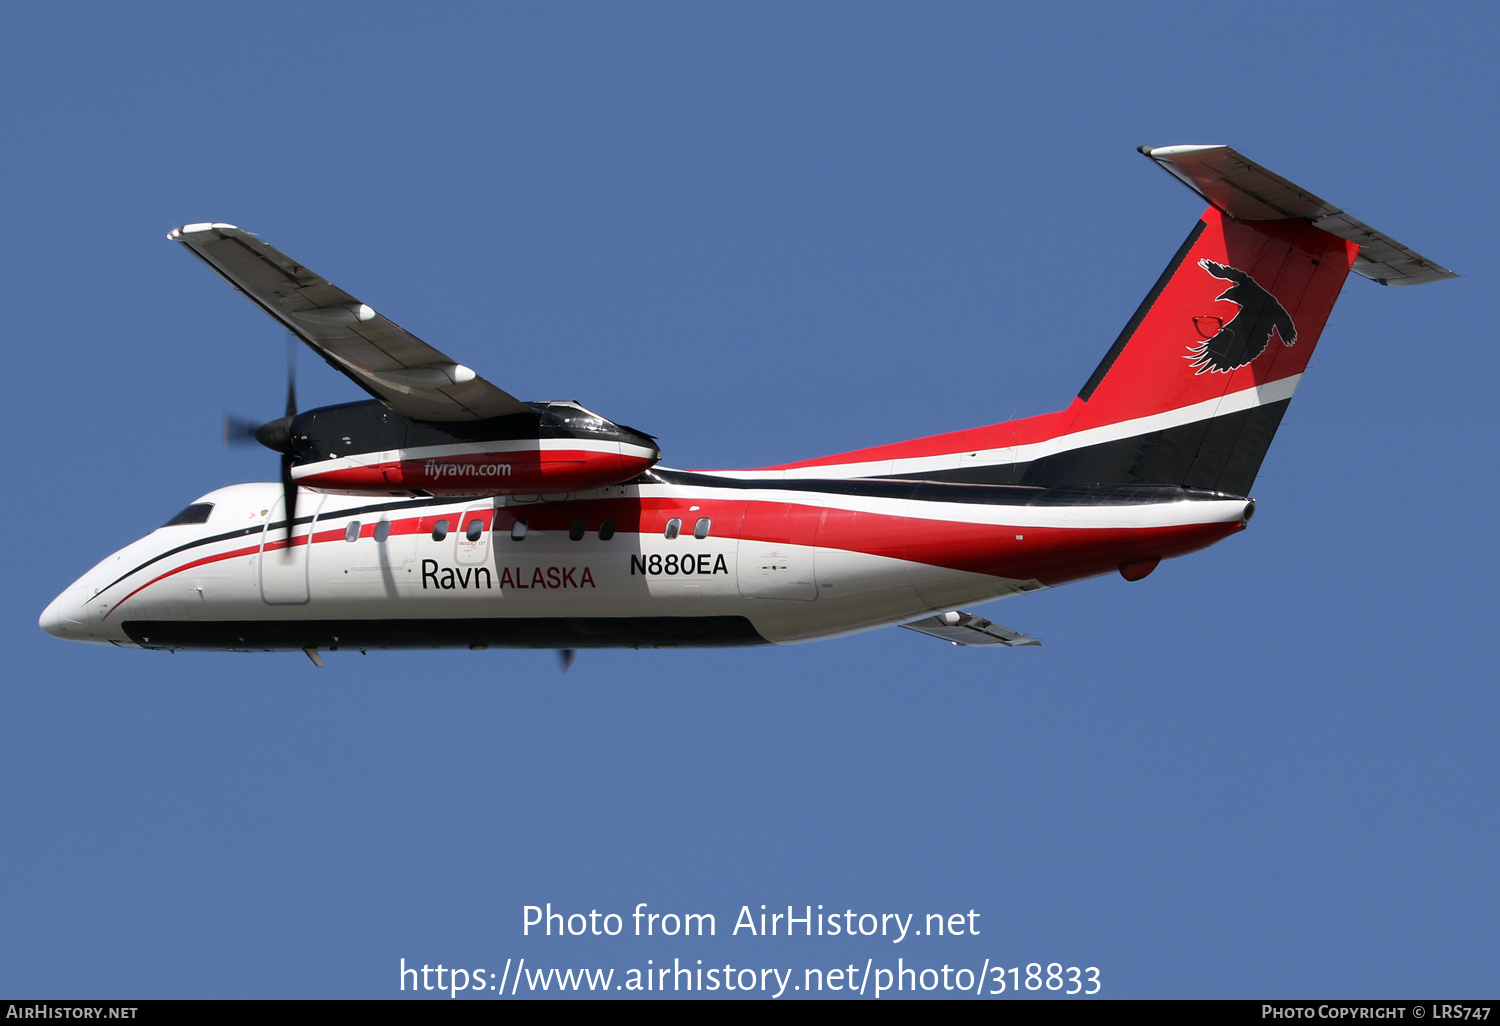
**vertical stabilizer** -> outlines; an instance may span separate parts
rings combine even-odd
[[[1142,147],[1140,151],[1212,204],[1059,423],[1059,434],[1078,442],[1030,463],[1020,479],[1039,484],[1093,485],[1137,482],[1180,485],[1247,495],[1350,269],[1381,284],[1419,284],[1457,276],[1302,188],[1223,146]]]
[[[1248,493],[1276,429],[1305,368],[1356,255],[1358,247],[1301,219],[1242,222],[1210,207],[1061,420],[1061,433],[1102,438],[1035,461],[1021,478],[1028,483],[1086,485],[1137,482],[1180,485],[1243,494]]]
[[[1174,485],[1247,495],[1350,270],[1385,285],[1423,284],[1457,275],[1225,146],[1142,147],[1141,152],[1211,203],[1070,407],[1059,412],[749,472],[774,477],[889,477],[935,481],[1087,488],[1131,484]]]

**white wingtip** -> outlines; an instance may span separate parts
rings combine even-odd
[[[219,229],[238,230],[237,226],[225,223],[207,222],[189,224],[176,228],[169,232],[167,238],[172,241],[182,241],[183,236]]]
[[[1202,152],[1229,149],[1225,144],[1184,144],[1161,147],[1140,147],[1140,151],[1146,155],[1153,158],[1162,157],[1166,158],[1184,156]]]

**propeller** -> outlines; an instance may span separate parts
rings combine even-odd
[[[264,434],[278,436],[271,439],[282,442],[281,449],[280,471],[286,517],[286,551],[290,553],[295,516],[298,488],[291,474],[296,457],[290,444],[290,425],[297,412],[296,389],[296,338],[289,332],[287,338],[287,392],[284,417],[280,420],[264,426]],[[274,425],[284,425],[279,432],[272,431]],[[259,437],[263,432],[257,431],[257,438],[266,444],[266,440]]]
[[[576,650],[570,649],[557,650],[561,666],[561,672],[566,673],[573,664],[576,658]]]
[[[260,425],[260,421],[225,412],[223,419],[222,437],[226,447],[241,447],[251,444],[260,444],[255,434]]]
[[[296,367],[297,337],[288,331],[287,340],[287,387],[284,415],[276,420],[262,423],[252,419],[228,413],[224,413],[222,435],[226,447],[239,447],[253,442],[280,453],[280,480],[282,485],[286,523],[287,552],[289,553],[295,519],[298,487],[292,477],[292,469],[296,460],[296,452],[291,435],[291,423],[297,412],[296,387]]]

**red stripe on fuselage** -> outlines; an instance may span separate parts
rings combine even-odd
[[[162,580],[189,569],[230,558],[261,552],[261,546],[258,542],[256,545],[228,552],[200,558],[189,562],[161,574],[134,589],[116,603],[101,617],[101,621],[109,616],[125,602],[144,589]],[[284,547],[284,543],[280,543],[277,547]]]
[[[506,507],[494,511],[493,520],[488,510],[430,513],[389,521],[391,536],[430,534],[439,520],[448,520],[450,533],[461,532],[469,519],[481,518],[502,546],[516,520],[527,520],[530,540],[538,532],[567,532],[576,519],[584,519],[587,533],[596,532],[604,519],[615,519],[617,535],[661,535],[672,517],[683,521],[680,538],[689,545],[695,519],[707,516],[714,524],[713,534],[747,540],[840,550],[1019,580],[1037,579],[1050,587],[1114,571],[1123,563],[1153,558],[1171,558],[1197,551],[1244,529],[1239,521],[1142,528],[1110,528],[981,524],[855,511],[788,502],[648,497],[639,499],[605,499]],[[193,560],[146,581],[112,606],[106,617],[145,588],[187,570],[226,559],[281,550],[288,544],[284,537]],[[332,515],[342,525],[313,533],[312,543],[344,542],[349,516]],[[371,538],[378,520],[361,523],[360,538]],[[292,546],[309,544],[308,534],[293,536]]]
[[[785,470],[938,456],[1032,444],[1047,441],[1057,436],[1067,411],[1059,411],[1012,421],[910,440],[828,456],[760,468],[766,470]]]

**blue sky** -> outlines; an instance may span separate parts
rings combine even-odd
[[[11,7],[0,16],[7,191],[0,258],[11,353],[9,559],[0,625],[9,659],[0,705],[0,993],[63,997],[392,997],[406,963],[631,968],[677,959],[787,968],[877,962],[1099,966],[1105,997],[1477,996],[1496,992],[1496,818],[1494,331],[1495,16],[1481,5],[1264,4],[1232,18],[1200,5],[448,5],[271,4],[240,12],[213,5]],[[1133,147],[1226,142],[1465,277],[1411,290],[1350,281],[1260,476],[1252,529],[1135,584],[1102,578],[983,609],[1046,643],[1041,649],[970,652],[899,630],[777,650],[584,653],[565,677],[547,652],[335,654],[320,672],[299,655],[147,654],[60,643],[35,626],[45,602],[88,567],[215,486],[275,476],[273,455],[220,447],[222,411],[271,417],[281,405],[282,336],[267,318],[163,238],[174,224],[217,219],[245,226],[523,399],[570,398],[659,436],[668,466],[725,468],[779,462],[1059,409],[1076,392],[1192,224],[1200,205]],[[742,904],[862,912],[981,912],[981,935],[904,941],[725,937]],[[522,937],[523,905],[715,913],[713,940]],[[303,406],[361,398],[348,381],[304,357]]]

